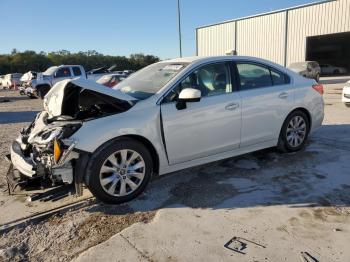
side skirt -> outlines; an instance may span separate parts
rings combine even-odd
[[[230,151],[197,159],[170,166],[160,166],[159,171],[159,175],[162,175],[173,172],[188,168],[205,164],[237,156],[264,149],[267,148],[274,147],[276,146],[278,141],[276,140],[272,140],[265,142],[234,150]]]

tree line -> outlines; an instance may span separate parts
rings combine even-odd
[[[99,67],[116,65],[114,71],[127,70],[137,70],[160,60],[157,56],[147,55],[141,53],[133,54],[128,57],[122,56],[118,56],[104,55],[94,50],[83,52],[72,53],[66,50],[62,50],[55,52],[51,52],[47,53],[43,52],[37,52],[29,50],[23,52],[19,52],[14,48],[10,54],[0,54],[0,75],[11,73],[24,73],[31,70],[31,71],[42,72],[51,66],[64,64],[69,65],[77,64],[75,65],[82,65],[86,71]]]

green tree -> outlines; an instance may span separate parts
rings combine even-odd
[[[35,51],[28,50],[21,52],[14,48],[11,52],[11,54],[0,54],[0,74],[15,73],[15,72],[24,73],[30,70],[40,72],[44,71],[49,67],[54,65],[69,64],[73,64],[82,65],[86,71],[96,68],[105,66],[109,67],[114,66],[116,71],[125,70],[138,70],[148,65],[159,61],[158,57],[151,55],[146,55],[141,53],[129,55],[131,57],[119,56],[104,55],[94,50],[90,50],[83,52],[72,53],[67,50],[62,50],[47,53],[43,52],[36,53]]]

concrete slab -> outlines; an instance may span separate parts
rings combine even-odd
[[[113,237],[106,242],[92,248],[80,256],[76,261],[106,261],[107,255],[109,261],[128,258],[132,256],[135,260],[135,248],[149,261],[299,261],[301,252],[307,252],[321,261],[346,261],[350,256],[350,251],[347,247],[348,239],[348,234],[350,230],[349,218],[341,218],[334,213],[325,220],[319,219],[320,209],[316,208],[310,209],[287,206],[273,206],[266,207],[227,209],[193,209],[186,207],[172,207],[160,210],[152,222],[146,225],[142,224],[136,224]],[[225,244],[234,237],[240,237],[241,241],[247,244],[246,248],[240,253],[226,248]],[[123,240],[124,238],[133,245],[128,247]],[[343,223],[340,230],[339,223]],[[126,247],[129,251],[124,253]],[[343,222],[347,222],[345,228]]]

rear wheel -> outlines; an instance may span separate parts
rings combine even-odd
[[[298,110],[293,112],[288,116],[283,125],[280,134],[277,148],[281,151],[286,152],[292,152],[297,151],[303,148],[306,142],[309,132],[310,128],[310,124],[307,115],[302,111]]]
[[[320,80],[320,75],[318,73],[315,78],[315,80],[318,84]]]
[[[129,201],[133,199],[143,192],[151,177],[152,173],[152,159],[150,154],[144,145],[136,141],[129,139],[120,139],[98,150],[94,153],[89,162],[86,175],[85,182],[88,187],[96,198],[106,203],[117,204]]]

